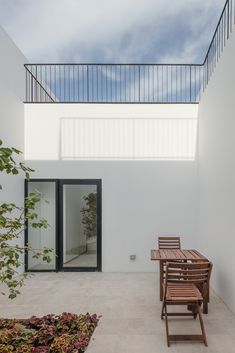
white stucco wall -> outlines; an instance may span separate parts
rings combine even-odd
[[[0,139],[2,139],[5,145],[13,146],[23,151],[24,147],[24,109],[23,102],[25,91],[25,74],[23,65],[27,60],[2,28],[0,26],[0,109]],[[14,177],[7,175],[1,174],[1,183],[4,189],[0,191],[0,200],[22,203],[24,190],[23,189],[23,177]]]
[[[197,161],[191,161],[59,161],[59,124],[61,117],[134,117],[152,117],[193,118],[197,117],[197,105],[161,105],[83,104],[25,104],[25,127],[26,155],[33,152],[36,159],[52,159],[47,161],[43,160],[27,161],[35,169],[34,178],[43,178],[102,179],[102,236],[103,270],[108,272],[117,271],[154,271],[158,270],[158,264],[150,262],[150,249],[155,246],[159,234],[171,235],[178,234],[182,236],[184,246],[193,248],[196,241],[197,189]],[[136,262],[131,262],[129,257],[132,253],[137,255]]]
[[[150,118],[161,119],[179,119],[195,121],[197,117],[198,104],[77,104],[35,104],[25,104],[25,158],[29,160],[56,160],[60,159],[61,120],[64,118],[72,118],[97,119],[101,118],[108,119],[116,118],[137,119],[146,119]],[[183,127],[179,126],[176,135],[179,131]],[[163,130],[163,135],[168,132]]]
[[[27,60],[0,26],[0,138],[3,142],[5,146],[12,146],[24,151],[24,108],[23,103],[25,91],[25,74],[23,65]],[[2,190],[0,190],[0,202],[13,202],[19,205],[23,205],[24,189],[24,183],[23,176],[10,176],[1,172],[0,183],[2,186]],[[17,241],[21,246],[23,243],[23,233],[22,238]]]
[[[235,244],[235,137],[235,91],[234,87],[235,77],[234,62],[235,64],[235,32],[233,32],[228,42],[199,105],[199,171],[200,199],[199,210],[200,208],[198,239],[199,241],[198,245],[208,256],[214,264],[212,282],[213,286],[216,291],[235,313],[235,258],[234,254]]]
[[[25,95],[25,70],[23,66],[27,61],[27,60],[20,50],[0,25],[0,54],[1,52],[0,59],[0,81],[4,89],[8,89],[11,93],[13,96],[13,94],[20,99],[21,102],[24,101]]]
[[[110,162],[44,161],[29,161],[30,165],[36,170],[33,177],[40,178],[47,178],[102,179],[102,238],[103,260],[103,271],[109,272],[116,271],[121,271],[125,272],[134,271],[144,272],[157,270],[157,264],[150,263],[150,249],[156,245],[157,235],[162,234],[170,235],[178,234],[182,236],[183,246],[193,248],[196,243],[197,183],[197,162],[176,161],[172,162]],[[137,258],[134,263],[129,260],[129,254],[136,254]]]

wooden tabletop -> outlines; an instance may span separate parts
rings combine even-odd
[[[204,261],[208,259],[205,257],[196,250],[180,249],[152,249],[151,252],[151,260],[155,260],[159,261],[163,260],[164,261],[185,260]]]

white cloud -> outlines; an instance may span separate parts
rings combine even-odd
[[[74,62],[161,62],[165,61],[172,62],[190,62],[201,61],[212,36],[225,0],[103,0],[0,0],[0,22],[19,47],[30,61],[55,62],[69,61]]]

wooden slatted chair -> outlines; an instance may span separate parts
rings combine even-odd
[[[166,264],[166,273],[163,292],[164,291],[163,303],[162,307],[161,318],[165,318],[167,341],[167,345],[170,346],[170,342],[183,341],[193,341],[204,342],[205,346],[207,346],[207,341],[201,310],[201,306],[203,299],[203,294],[199,291],[198,286],[202,287],[204,291],[209,287],[209,283],[212,267],[212,263],[208,262],[198,263],[177,263],[170,262]],[[202,334],[194,335],[196,334],[189,334],[181,335],[169,334],[168,316],[192,316],[196,319],[198,314],[199,318]],[[168,305],[181,305],[190,306],[193,308],[192,312],[168,313],[167,308]]]
[[[181,237],[165,237],[162,236],[158,237],[158,248],[161,249],[181,249],[180,238]]]
[[[181,249],[181,245],[180,238],[179,236],[159,236],[158,239],[158,249],[168,250],[173,249]],[[160,281],[163,282],[165,277],[165,268],[166,262],[163,262],[163,261],[159,263],[160,273]],[[161,284],[160,291],[160,300],[162,298],[163,294],[162,286]],[[178,261],[181,262],[183,261]]]

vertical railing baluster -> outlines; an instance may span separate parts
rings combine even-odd
[[[128,65],[128,85],[129,99],[129,103],[131,100],[131,73],[130,69],[131,67],[132,66]]]
[[[170,93],[171,101],[172,103],[173,99],[173,76],[172,78],[173,74],[172,65],[171,67],[171,75],[170,82],[170,86],[171,90],[170,88],[171,94]]]
[[[110,66],[110,101],[112,102],[113,101],[112,97],[113,91],[112,87],[113,79],[113,69],[112,71],[113,68],[111,64]]]
[[[138,67],[138,84],[139,92],[138,96],[139,96],[139,103],[141,99],[140,98],[141,97],[140,84],[141,80],[140,79],[140,64]]]
[[[86,74],[87,88],[87,100],[89,103],[89,65],[86,65],[86,70],[87,76]]]
[[[71,66],[69,65],[67,66],[68,70],[68,97],[69,97],[68,99],[70,103],[71,101]]]
[[[103,103],[103,68],[102,70],[103,66],[100,67],[101,73],[101,100]]]
[[[98,103],[99,99],[98,93],[99,91],[98,86],[99,88],[98,81],[98,65],[96,65],[96,90],[97,88],[96,100]]]
[[[176,82],[176,102],[178,102],[178,65],[176,65],[176,80],[175,78]]]
[[[157,65],[157,102],[159,102],[159,65]]]
[[[65,74],[65,65],[63,65],[63,81],[64,85],[63,89],[64,87],[63,92],[63,102],[67,101],[66,100],[65,97],[66,99],[66,89]]]
[[[75,100],[75,85],[74,70],[74,65],[72,65],[72,95],[73,99],[72,97],[73,103]]]
[[[84,65],[81,66],[82,70],[82,76],[81,74],[82,80],[82,100],[84,103],[85,99],[85,86],[84,79],[85,81],[84,74]]]
[[[33,82],[32,69],[32,64],[31,66],[31,102],[35,101],[33,99]]]
[[[62,80],[61,69],[61,65],[59,65],[59,76],[58,74],[59,78],[59,100],[62,101],[62,92],[61,94],[62,90]]]
[[[81,89],[80,84],[80,65],[77,65],[76,63],[75,69],[76,67],[75,72],[75,89],[76,93],[75,98],[77,95],[77,97],[76,101],[79,102],[80,102],[80,87]]]
[[[49,65],[49,83],[50,97],[51,95],[51,65]]]
[[[119,102],[123,101],[122,100],[121,94],[122,90],[122,74],[121,69],[122,71],[122,67],[123,66],[119,65],[119,83],[120,81],[119,88]]]
[[[35,67],[35,75],[36,79],[35,86],[35,100],[37,103],[38,99],[38,85],[37,81],[38,83],[37,70],[37,64]]]
[[[168,102],[168,69],[169,69],[167,64],[166,69],[166,102]]]
[[[119,101],[118,100],[118,76],[117,78],[118,74],[118,67],[119,66],[115,65],[115,102]]]
[[[152,69],[152,80],[153,94],[153,102],[155,102],[155,67],[153,64]]]
[[[143,87],[144,91],[143,92],[143,99],[145,103],[146,101],[146,73],[145,66],[142,66],[143,70],[143,81],[144,79],[143,84],[144,84]]]
[[[26,67],[25,74],[25,98],[26,102],[29,102],[28,95],[28,71]]]
[[[108,93],[108,84],[107,69],[107,65],[105,65],[105,101],[107,101]]]

